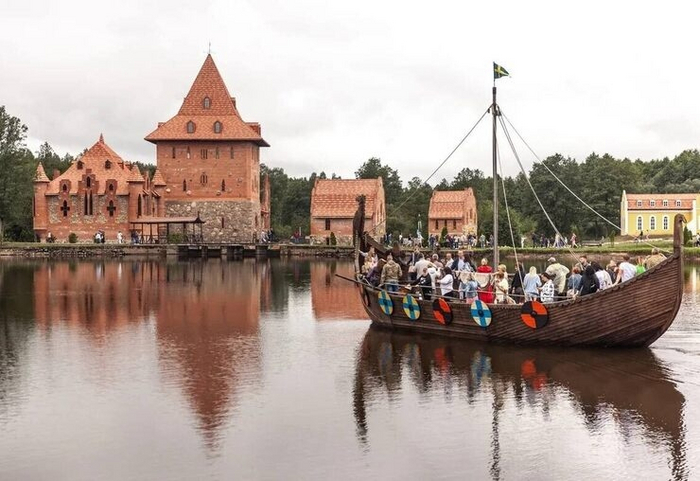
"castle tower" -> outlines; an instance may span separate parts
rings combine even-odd
[[[159,123],[157,129],[144,138],[155,144],[158,171],[162,177],[165,214],[169,216],[200,216],[204,222],[204,236],[206,241],[214,242],[219,241],[250,242],[262,227],[259,178],[259,148],[270,146],[262,137],[260,124],[243,121],[211,55],[207,56],[178,113],[167,122]]]
[[[45,241],[49,222],[46,194],[50,181],[44,170],[43,165],[39,162],[34,181],[33,220],[35,235]]]

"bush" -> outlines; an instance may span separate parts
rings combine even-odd
[[[167,243],[170,244],[180,244],[184,243],[184,237],[182,233],[172,233],[167,236]]]
[[[683,237],[683,241],[684,245],[688,245],[692,243],[692,232],[686,227],[688,226],[684,226]]]
[[[330,243],[332,246],[336,246],[337,244],[337,240],[335,235],[334,232],[331,232],[330,235]]]
[[[75,233],[70,233],[68,237],[68,239],[69,243],[73,244],[77,242],[78,238],[77,234]]]
[[[439,244],[442,245],[444,245],[446,238],[448,234],[448,231],[446,226],[445,225],[442,229],[440,236]]]

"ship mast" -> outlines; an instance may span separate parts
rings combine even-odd
[[[493,166],[493,246],[493,269],[496,273],[499,264],[498,233],[498,176],[497,153],[497,142],[496,138],[497,130],[497,116],[500,114],[496,100],[497,90],[494,77],[494,85],[492,89],[493,99],[491,110],[493,121],[492,144]]]

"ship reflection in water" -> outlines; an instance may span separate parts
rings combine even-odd
[[[535,479],[546,469],[542,464],[543,453],[537,453],[547,444],[544,423],[550,431],[557,426],[553,418],[560,415],[562,404],[570,404],[592,437],[613,427],[624,444],[645,444],[649,449],[665,451],[673,479],[687,479],[684,409],[685,398],[668,377],[668,372],[649,349],[604,351],[596,350],[513,347],[393,332],[370,327],[359,351],[354,392],[354,412],[358,437],[362,444],[371,444],[371,408],[401,397],[401,391],[413,389],[424,399],[444,398],[448,405],[488,405],[486,414],[490,423],[490,456],[488,478],[501,479],[501,463],[511,455],[522,459],[522,452],[532,451],[532,464],[520,466],[516,472],[509,471],[507,478]],[[533,438],[510,421],[502,424],[502,417],[525,411],[539,415],[542,420],[541,438]],[[582,446],[571,446],[587,458],[592,454]],[[553,479],[562,479],[568,476],[563,473]],[[504,439],[509,439],[506,449],[502,447]]]

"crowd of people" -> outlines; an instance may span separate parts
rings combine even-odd
[[[427,300],[440,297],[472,303],[477,298],[487,303],[503,303],[512,304],[535,300],[548,303],[584,296],[629,280],[662,262],[666,258],[655,247],[647,257],[639,256],[633,259],[626,253],[620,261],[610,260],[604,268],[598,261],[590,262],[586,255],[581,255],[570,269],[550,256],[545,270],[539,273],[535,265],[526,270],[522,263],[517,262],[513,273],[508,273],[506,265],[500,264],[494,272],[487,258],[481,259],[477,266],[468,251],[458,250],[455,258],[449,252],[442,256],[437,253],[425,255],[417,249],[411,254],[396,260],[390,252],[385,259],[379,258],[372,248],[363,254],[362,276],[365,282],[391,293],[398,293],[401,288]]]

